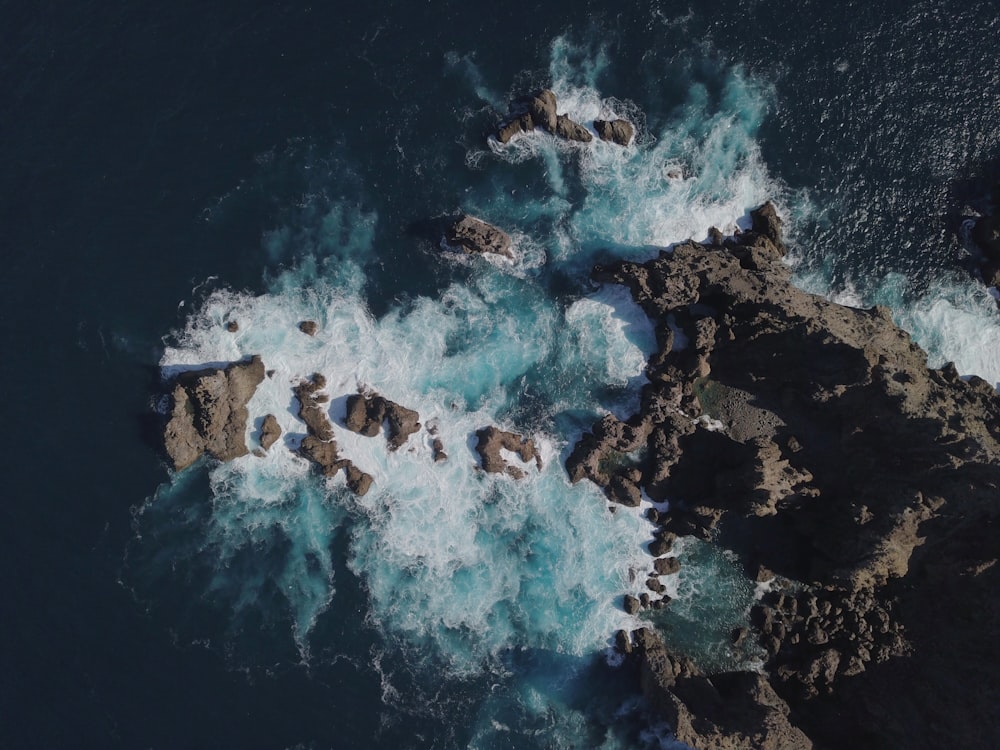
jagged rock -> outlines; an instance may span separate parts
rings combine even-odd
[[[777,211],[769,204],[751,213],[751,228],[717,246],[685,242],[645,263],[620,262],[594,269],[594,280],[624,284],[657,326],[657,350],[650,358],[639,412],[621,424],[643,426],[628,453],[639,456],[640,488],[653,500],[671,499],[670,513],[658,513],[654,522],[671,532],[696,535],[737,552],[747,570],[767,569],[773,591],[762,602],[767,611],[755,614],[770,684],[803,720],[801,726],[823,747],[849,746],[861,736],[872,746],[909,747],[949,744],[983,746],[982,720],[1000,700],[1000,689],[982,664],[1000,662],[1000,642],[986,634],[1000,631],[1000,609],[988,587],[1000,585],[1000,502],[1000,399],[989,383],[963,380],[953,365],[928,370],[925,354],[893,322],[887,309],[856,310],[803,292],[791,284]],[[600,423],[575,446],[566,465],[571,479],[589,478],[604,489],[636,467],[622,456],[615,440],[600,438]],[[687,348],[674,349],[672,326],[684,332]],[[672,719],[684,722],[682,709],[671,700]],[[1000,731],[1000,720],[989,720],[986,733]],[[691,716],[702,715],[687,700],[680,701]],[[764,686],[745,683],[745,690],[765,690]]]
[[[300,445],[299,453],[314,463],[324,476],[333,477],[343,468],[348,487],[359,496],[367,494],[373,482],[372,477],[356,467],[350,460],[340,457],[331,424],[325,410],[321,405],[328,402],[328,397],[324,394],[318,393],[327,386],[323,375],[316,373],[307,381],[303,381],[293,390],[300,405],[298,410],[299,416],[306,425],[308,433]]]
[[[449,245],[461,247],[464,252],[476,254],[491,253],[513,259],[514,255],[511,248],[511,238],[506,232],[480,219],[467,215],[463,215],[448,228],[445,239]]]
[[[318,392],[326,388],[326,381],[323,375],[316,373],[308,381],[303,381],[293,389],[294,394],[299,403],[298,416],[307,425],[308,433],[321,441],[331,441],[335,437],[325,409],[321,406],[329,400]]]
[[[205,453],[221,461],[228,461],[249,453],[245,440],[246,423],[249,417],[247,404],[264,378],[264,366],[259,355],[255,355],[248,361],[230,364],[224,368],[214,368],[185,372],[177,376],[172,393],[172,408],[164,434],[165,447],[177,472],[188,467]]]
[[[498,130],[497,139],[502,144],[508,143],[514,136],[533,131],[535,127],[531,115],[525,112],[504,123]]]
[[[625,595],[623,601],[624,610],[627,614],[634,615],[638,613],[640,609],[640,603],[638,599],[631,595]]]
[[[676,537],[675,534],[670,533],[655,539],[649,544],[649,551],[651,555],[658,558],[670,553],[673,547],[673,543]]]
[[[525,463],[534,461],[538,470],[542,469],[542,460],[532,439],[527,439],[515,433],[500,430],[494,426],[488,426],[477,431],[477,442],[476,449],[481,458],[482,468],[489,473],[505,473],[517,480],[525,477],[525,472],[518,467],[510,464],[502,455],[501,449],[514,453]]]
[[[595,129],[602,140],[612,142],[622,146],[628,146],[634,135],[634,127],[627,120],[617,119],[612,121],[596,120],[594,122]]]
[[[444,449],[443,443],[440,438],[435,437],[432,442],[433,460],[437,463],[447,461],[448,457]]]
[[[377,394],[353,394],[347,400],[347,412],[345,426],[352,431],[368,437],[374,437],[381,431],[383,422],[387,422],[389,427],[388,442],[391,450],[396,450],[402,446],[410,436],[420,430],[419,414],[415,411],[402,406]]]
[[[583,126],[575,122],[565,115],[558,115],[554,134],[567,140],[589,143],[593,138],[590,132]]]
[[[309,336],[314,336],[318,330],[318,325],[315,321],[309,320],[299,322],[298,326],[299,330]]]
[[[752,672],[731,672],[705,676],[690,659],[670,653],[656,633],[647,627],[633,632],[633,651],[639,658],[641,687],[653,710],[669,724],[678,740],[696,748],[763,750],[807,750],[814,745],[803,731],[790,721],[790,708],[778,695],[763,676]]]
[[[654,565],[655,572],[659,575],[672,575],[678,573],[681,567],[679,560],[674,557],[660,557],[655,560]]]
[[[260,429],[260,445],[266,451],[277,441],[282,432],[281,428],[274,415],[270,414],[265,416]]]

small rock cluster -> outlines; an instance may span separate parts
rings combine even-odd
[[[502,144],[508,143],[514,136],[540,129],[564,140],[588,143],[593,140],[593,136],[587,128],[564,115],[557,114],[557,98],[551,90],[543,89],[513,101],[509,117],[499,128],[496,139]],[[595,120],[593,125],[601,140],[612,142],[627,147],[634,137],[634,128],[628,121],[619,119],[611,121]]]

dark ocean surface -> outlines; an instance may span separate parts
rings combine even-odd
[[[624,620],[619,598],[646,530],[638,515],[608,514],[598,492],[566,483],[559,455],[597,413],[632,409],[652,334],[624,296],[588,283],[588,267],[607,256],[648,257],[657,248],[735,221],[769,197],[783,211],[799,284],[853,305],[887,304],[932,358],[1000,383],[1000,317],[988,292],[969,277],[959,214],[981,206],[1000,159],[1000,10],[994,2],[839,3],[783,2],[500,4],[432,3],[285,4],[0,3],[0,273],[5,499],[0,505],[0,748],[202,748],[659,747],[666,729],[651,725],[632,684],[606,662],[605,645]],[[369,383],[439,421],[453,444],[488,419],[539,435],[551,462],[522,486],[473,478],[463,455],[438,477],[415,456],[385,457],[359,442],[381,488],[362,502],[312,476],[290,457],[168,472],[153,411],[163,368],[232,359],[260,350],[287,380],[321,368],[337,384]],[[731,561],[706,549],[684,548],[677,612],[664,631],[707,662],[747,661],[720,646],[752,596]],[[549,85],[582,123],[612,112],[641,126],[630,150],[564,148],[534,135],[501,150],[486,143],[513,95]],[[462,209],[511,229],[521,253],[513,266],[441,259],[425,221]],[[307,316],[321,319],[330,338],[307,344],[284,333]],[[260,405],[288,409],[276,385]],[[228,315],[241,321],[239,338],[223,331]]]

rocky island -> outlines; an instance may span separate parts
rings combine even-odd
[[[647,363],[648,382],[638,412],[624,422],[607,416],[579,441],[566,463],[570,479],[595,481],[614,504],[634,505],[641,494],[670,504],[669,512],[653,512],[659,539],[693,535],[734,552],[764,592],[752,611],[752,628],[733,637],[754,639],[767,653],[761,670],[705,675],[685,654],[672,652],[652,627],[617,635],[617,644],[630,656],[650,703],[675,730],[677,738],[696,748],[987,747],[1000,736],[1000,683],[992,667],[999,662],[1000,603],[1000,398],[992,385],[976,377],[961,379],[952,365],[929,370],[925,355],[882,307],[859,311],[795,289],[784,262],[780,218],[769,203],[752,213],[752,228],[730,239],[715,231],[712,244],[685,242],[645,263],[620,262],[593,269],[596,282],[624,284],[656,325],[658,348]]]
[[[683,242],[644,263],[617,262],[592,269],[596,283],[624,285],[655,325],[657,348],[648,360],[639,410],[626,420],[605,415],[572,448],[565,467],[571,481],[598,484],[613,507],[656,503],[647,513],[655,528],[644,592],[620,599],[624,611],[643,619],[671,605],[660,577],[677,574],[684,560],[673,551],[677,538],[695,537],[734,553],[759,593],[746,624],[732,633],[733,648],[753,644],[763,663],[747,658],[742,671],[708,672],[652,624],[614,635],[652,709],[673,728],[678,739],[696,748],[985,747],[1000,734],[1000,684],[991,667],[999,662],[1000,603],[1000,399],[993,385],[977,377],[961,378],[952,365],[930,370],[925,354],[893,321],[887,308],[851,309],[796,289],[783,259],[782,221],[771,203],[751,212],[750,228],[731,237],[711,229],[709,243]],[[266,374],[258,356],[245,361],[183,373],[173,381],[164,440],[175,469],[180,471],[205,454],[223,462],[247,455],[248,402]],[[306,436],[287,444],[329,478],[344,470],[349,489],[364,496],[374,479],[338,451],[324,375],[316,373],[291,387]],[[388,451],[396,451],[422,430],[419,413],[374,392],[361,391],[346,397],[345,428],[370,438],[385,432]],[[474,434],[482,471],[525,481],[531,463],[540,471],[542,459],[532,439],[488,425]],[[462,216],[449,239],[476,252],[509,252],[508,235],[478,219]],[[261,415],[258,434],[262,458],[282,433],[274,415]],[[425,429],[433,464],[448,459],[435,425]],[[313,337],[319,326],[306,320],[298,328]]]

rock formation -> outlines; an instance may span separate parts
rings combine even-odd
[[[374,437],[380,433],[384,422],[388,422],[388,442],[390,449],[395,451],[403,445],[409,437],[420,429],[419,414],[415,411],[402,406],[377,394],[359,394],[352,394],[347,400],[347,410],[345,425],[349,430],[368,437]]]
[[[298,325],[299,330],[309,336],[314,336],[318,330],[318,325],[315,321],[309,320],[303,320]]]
[[[557,99],[553,92],[547,89],[538,91],[513,101],[508,119],[498,128],[497,138],[500,143],[505,144],[518,134],[531,132],[537,128],[563,139],[585,143],[592,141],[593,136],[587,128],[564,115],[557,114]],[[617,120],[613,123],[621,123],[617,132],[628,133],[622,145],[627,145],[633,131],[631,125],[625,121]]]
[[[278,439],[282,432],[276,418],[272,413],[265,416],[261,426],[260,435],[260,444],[263,450],[267,451]]]
[[[658,349],[650,358],[639,411],[626,421],[605,416],[575,446],[566,464],[571,480],[594,480],[615,503],[631,504],[637,489],[656,501],[671,500],[671,511],[654,515],[661,534],[695,535],[734,550],[751,572],[763,566],[777,575],[771,591],[754,610],[754,637],[767,649],[766,684],[743,677],[727,683],[774,706],[769,690],[789,704],[798,725],[818,746],[925,747],[948,745],[985,748],[1000,732],[1000,685],[983,665],[1000,663],[1000,608],[992,591],[1000,582],[1000,397],[980,378],[961,379],[953,366],[928,370],[926,356],[881,308],[857,311],[795,289],[782,261],[781,221],[770,203],[753,213],[751,230],[709,246],[687,241],[645,263],[620,262],[593,270],[595,280],[625,284],[656,325]],[[700,713],[716,704],[689,700],[664,677],[662,704],[667,720],[679,722],[699,727]],[[766,747],[748,731],[707,733],[698,727],[697,747]],[[677,347],[671,325],[682,330],[689,345]],[[656,672],[665,661],[645,659],[643,670]]]
[[[339,470],[344,469],[348,487],[359,496],[366,495],[373,482],[372,477],[359,469],[348,459],[340,457],[330,421],[323,406],[330,399],[326,394],[320,393],[326,386],[325,378],[317,373],[308,380],[303,381],[293,390],[299,402],[298,415],[306,425],[308,433],[300,445],[299,452],[316,465],[324,476],[333,477]]]
[[[172,405],[164,436],[165,448],[178,472],[192,464],[205,453],[221,461],[226,461],[248,454],[245,435],[248,416],[247,404],[264,378],[264,366],[260,357],[255,355],[249,361],[233,363],[223,368],[214,368],[185,372],[177,376],[171,395]]]
[[[488,426],[477,431],[477,442],[476,449],[481,458],[482,468],[489,473],[505,473],[515,479],[520,479],[527,475],[522,469],[509,463],[500,451],[504,450],[514,453],[525,463],[534,461],[538,470],[542,469],[542,461],[533,440],[525,438],[515,433],[503,431],[493,426]]]
[[[463,215],[448,227],[445,238],[448,244],[457,247],[461,247],[464,252],[476,254],[491,253],[513,259],[514,255],[511,249],[511,238],[506,232],[480,219],[467,215]]]
[[[670,653],[654,630],[643,628],[632,633],[631,642],[625,641],[626,649],[640,660],[640,680],[643,690],[653,709],[670,724],[677,739],[695,748],[773,750],[809,750],[814,745],[802,730],[790,721],[790,707],[775,691],[763,675],[748,671],[704,675],[690,659]]]
[[[626,120],[617,119],[611,121],[595,120],[594,125],[595,129],[602,140],[615,143],[621,146],[628,146],[634,135],[634,127]]]

